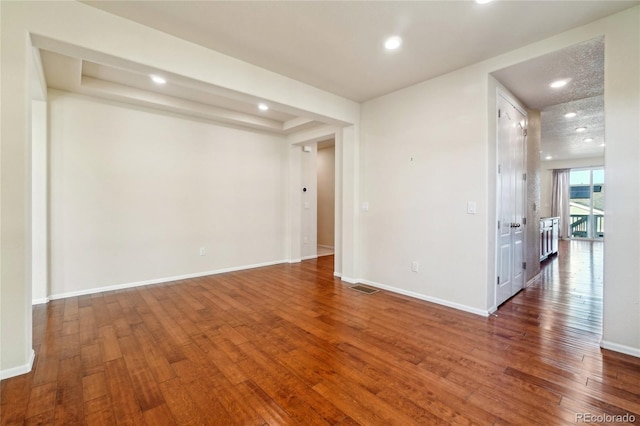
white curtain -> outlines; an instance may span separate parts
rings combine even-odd
[[[559,238],[570,238],[570,233],[569,226],[570,216],[569,209],[570,207],[569,202],[570,182],[569,178],[570,169],[555,169],[553,173],[552,204],[552,216],[559,217]]]

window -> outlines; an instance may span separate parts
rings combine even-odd
[[[601,168],[591,168],[587,169],[571,169],[570,174],[570,236],[573,238],[592,238],[596,239],[604,237],[604,170]]]

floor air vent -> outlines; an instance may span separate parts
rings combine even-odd
[[[372,294],[378,292],[379,290],[361,285],[353,285],[355,286],[351,286],[350,288],[357,291],[368,294]]]

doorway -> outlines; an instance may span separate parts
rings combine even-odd
[[[335,141],[333,139],[317,143],[317,249],[317,257],[330,255],[334,255],[335,239]]]
[[[527,143],[527,183],[528,193],[525,216],[528,220],[528,236],[525,250],[527,263],[525,273],[525,285],[532,285],[541,279],[539,258],[540,246],[540,219],[569,215],[553,208],[553,170],[596,168],[603,169],[605,140],[604,125],[604,37],[596,37],[493,72],[491,76],[510,92],[527,109],[529,132]],[[584,191],[575,202],[583,203],[581,214],[591,216],[581,219],[585,226],[582,235],[604,235],[604,217],[598,218],[598,204],[585,198]],[[595,182],[590,178],[579,183],[587,187],[586,194],[604,194],[604,182]]]

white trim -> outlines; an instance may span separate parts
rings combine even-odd
[[[334,274],[334,278],[335,277],[341,278],[342,276],[343,275],[339,272],[334,271],[333,276]]]
[[[17,367],[9,368],[4,370],[0,370],[0,380],[2,380],[29,373],[32,369],[35,358],[35,353],[32,348],[28,362],[25,364]]]
[[[149,280],[130,283],[119,284],[115,285],[62,293],[49,296],[49,300],[54,300],[85,295],[108,291],[118,290],[123,289],[169,282],[218,274],[256,268],[276,265],[288,262],[284,260],[280,260],[278,261],[273,261],[235,267],[226,268],[222,269],[195,273]]]
[[[489,317],[489,311],[484,310],[453,302],[429,296],[382,284],[363,279],[357,280],[359,282],[396,293],[422,300],[438,304],[444,306],[467,312],[485,317]]]
[[[303,260],[301,258],[298,258],[294,259],[290,259],[287,261],[285,262],[291,264],[295,263],[299,263]]]
[[[51,300],[50,299],[49,297],[44,297],[46,298],[33,299],[32,301],[32,305],[46,304],[47,303]]]
[[[341,280],[351,284],[355,284],[361,282],[361,280],[357,280],[359,279],[343,276],[341,276]]]
[[[541,280],[541,273],[536,274],[536,275],[526,282],[525,287],[526,288]]]
[[[305,256],[300,259],[302,260],[307,260],[316,259],[319,257],[316,255],[312,255],[308,256]]]
[[[603,340],[600,343],[600,348],[606,349],[625,354],[640,358],[640,348],[636,348],[607,341]]]
[[[317,247],[319,247],[327,249],[334,250],[334,246],[331,246],[318,244]]]

